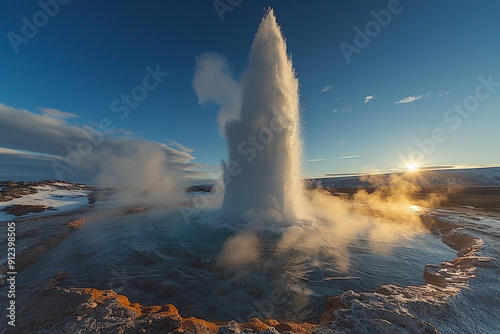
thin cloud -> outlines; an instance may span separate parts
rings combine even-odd
[[[439,97],[443,96],[446,95],[447,95],[451,92],[447,91],[446,92],[444,91],[440,91],[439,94],[438,98]]]
[[[361,156],[357,155],[349,155],[351,156],[347,156],[339,157],[339,159],[351,159],[358,158]]]
[[[396,103],[396,104],[407,103],[411,103],[421,99],[426,96],[424,95],[418,95],[416,96],[409,96],[397,102]]]
[[[306,161],[310,162],[315,162],[324,161],[327,159],[311,159]]]
[[[366,95],[364,104],[366,104],[370,101],[374,99],[377,95],[372,95],[374,96],[367,96]]]
[[[57,109],[51,108],[39,108],[42,112],[44,115],[56,118],[60,118],[64,119],[71,118],[78,118],[81,117],[77,115],[72,113],[61,111]]]
[[[320,91],[322,92],[326,92],[332,89],[334,87],[331,85],[327,86],[326,86]]]
[[[28,159],[46,160],[53,161],[61,161],[65,160],[62,157],[55,155],[36,153],[38,152],[32,152],[20,150],[15,150],[2,147],[0,147],[0,155],[4,154],[5,155],[10,155]]]
[[[170,142],[171,146],[175,146],[176,147],[180,150],[184,152],[191,153],[195,150],[191,148],[188,148],[177,142],[172,140],[170,140]]]

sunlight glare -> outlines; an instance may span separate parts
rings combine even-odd
[[[409,172],[416,172],[419,168],[419,166],[417,164],[413,163],[409,163],[406,167]]]

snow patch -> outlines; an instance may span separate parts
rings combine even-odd
[[[38,191],[37,193],[25,195],[6,202],[0,202],[0,209],[14,205],[42,205],[48,208],[50,207],[54,209],[44,211],[41,213],[29,213],[23,216],[29,216],[40,215],[63,212],[88,205],[88,195],[92,192],[88,190],[78,190],[60,189],[61,186],[68,187],[71,185],[60,183],[56,183],[53,185],[44,185],[35,187]],[[2,211],[0,211],[0,221],[5,221],[15,218],[15,216]]]

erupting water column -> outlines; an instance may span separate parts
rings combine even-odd
[[[226,212],[250,219],[271,222],[292,222],[301,216],[302,191],[303,187],[301,176],[301,149],[298,83],[292,63],[287,54],[286,43],[271,8],[261,22],[252,45],[249,66],[242,78],[243,96],[240,118],[229,121],[226,126],[230,161],[224,163],[226,185],[223,208]]]

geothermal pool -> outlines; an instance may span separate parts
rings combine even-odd
[[[349,258],[349,267],[340,268],[332,254],[336,253],[335,245],[330,245],[331,249],[318,252],[309,252],[300,246],[282,249],[276,246],[281,236],[278,229],[260,231],[259,237],[261,243],[259,260],[251,263],[229,266],[221,265],[219,260],[224,243],[239,231],[228,224],[214,224],[213,220],[221,217],[213,213],[204,213],[186,223],[178,211],[146,212],[134,215],[110,217],[88,221],[82,229],[73,232],[63,241],[42,256],[19,276],[20,287],[38,282],[45,282],[59,271],[67,272],[69,277],[61,282],[61,286],[90,287],[113,290],[128,297],[133,302],[139,302],[144,305],[174,304],[183,316],[193,316],[209,319],[246,321],[253,317],[266,318],[270,317],[280,320],[317,320],[323,311],[326,297],[337,295],[349,289],[360,291],[374,290],[386,283],[401,285],[423,285],[423,266],[429,263],[439,264],[443,261],[453,259],[456,252],[441,242],[438,237],[429,233],[420,233],[394,241],[390,249],[379,252],[362,237],[350,242],[343,254]]]

